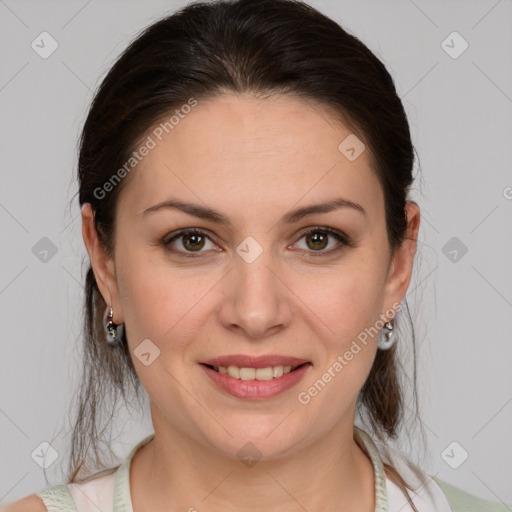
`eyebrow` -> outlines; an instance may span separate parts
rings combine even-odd
[[[171,198],[163,202],[150,207],[143,211],[142,215],[155,212],[164,209],[171,209],[178,210],[191,215],[223,225],[227,227],[231,227],[231,223],[229,219],[221,213],[208,207],[182,201]],[[366,216],[367,212],[360,204],[343,198],[337,198],[326,202],[298,208],[286,213],[277,224],[291,224],[297,222],[308,215],[331,212],[341,208],[349,208],[357,211]]]

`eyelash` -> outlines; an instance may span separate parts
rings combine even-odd
[[[316,226],[301,234],[299,240],[310,234],[317,233],[326,233],[336,239],[341,244],[327,251],[323,250],[316,251],[310,250],[308,256],[315,257],[320,257],[333,255],[346,247],[352,247],[353,245],[349,237],[343,233],[328,227]],[[183,251],[170,248],[170,244],[181,237],[188,234],[195,234],[206,237],[211,241],[210,237],[204,232],[196,228],[189,228],[180,231],[172,236],[170,239],[164,239],[162,242],[167,251],[181,256],[193,258],[200,257],[200,253],[206,251],[199,251],[195,254],[191,251]]]

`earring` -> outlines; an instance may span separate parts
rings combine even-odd
[[[384,325],[380,332],[379,336],[379,340],[377,345],[378,349],[383,350],[388,350],[395,344],[396,338],[394,330],[395,326],[395,322],[394,318],[384,324]]]
[[[113,310],[111,306],[109,310],[108,306],[105,310],[103,317],[103,325],[106,339],[109,344],[113,346],[121,342],[121,340],[124,330],[123,324],[115,324],[113,321]]]

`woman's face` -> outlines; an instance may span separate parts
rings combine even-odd
[[[265,458],[280,457],[311,444],[337,429],[352,429],[356,398],[368,375],[376,353],[378,336],[364,336],[365,329],[382,325],[383,314],[397,308],[408,287],[415,248],[414,241],[406,241],[392,263],[386,233],[383,192],[370,167],[369,152],[348,139],[352,132],[336,121],[328,111],[290,96],[257,99],[247,96],[224,95],[210,101],[200,102],[167,133],[161,129],[148,132],[155,145],[132,171],[117,207],[115,260],[102,267],[98,257],[89,251],[102,294],[109,304],[111,296],[117,324],[124,321],[135,369],[150,398],[155,433],[170,429],[233,457],[250,441]],[[241,380],[205,367],[207,361],[213,366],[244,367]],[[419,218],[416,203],[407,203],[409,221],[416,222],[416,232]],[[279,378],[282,371],[304,362],[308,364]],[[328,204],[332,207],[308,214],[308,207]],[[168,201],[180,203],[175,207],[156,207]],[[192,228],[200,233],[179,233]]]

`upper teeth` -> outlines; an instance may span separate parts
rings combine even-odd
[[[235,379],[248,380],[269,380],[280,377],[284,374],[289,373],[292,368],[290,365],[284,366],[280,365],[276,366],[261,368],[238,367],[233,365],[226,367],[222,366],[214,367],[215,370],[223,374],[227,374]]]

